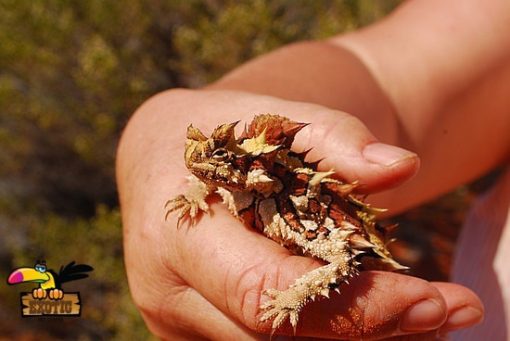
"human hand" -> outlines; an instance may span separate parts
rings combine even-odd
[[[378,143],[360,121],[347,114],[311,104],[285,101],[270,97],[238,92],[173,90],[155,97],[142,106],[129,123],[119,148],[117,172],[124,226],[125,260],[131,292],[150,330],[163,339],[179,339],[258,340],[267,339],[271,323],[259,323],[259,305],[267,298],[260,294],[265,288],[285,289],[298,277],[321,265],[317,260],[292,255],[289,251],[253,230],[246,227],[227,212],[223,206],[212,202],[210,215],[204,215],[196,226],[177,228],[174,215],[165,223],[164,202],[183,191],[184,178],[188,173],[184,166],[183,153],[186,126],[192,123],[207,133],[219,124],[239,120],[250,121],[254,114],[271,112],[312,124],[297,135],[294,150],[316,147],[310,158],[327,156],[321,165],[324,169],[334,168],[347,181],[359,180],[365,193],[395,186],[414,174],[418,167],[418,158],[413,154],[398,148]],[[465,287],[447,283],[433,283],[397,273],[369,271],[362,273],[348,285],[341,285],[341,295],[333,293],[330,299],[311,302],[302,310],[297,330],[297,336],[345,339],[381,339],[394,336],[425,333],[422,339],[432,339],[438,330],[445,331],[469,326],[481,320],[483,308],[477,297]],[[293,335],[288,325],[277,332]]]

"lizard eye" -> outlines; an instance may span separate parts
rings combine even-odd
[[[212,157],[216,159],[220,159],[221,160],[226,158],[228,154],[227,150],[223,148],[218,148],[220,149],[217,149],[213,152]]]

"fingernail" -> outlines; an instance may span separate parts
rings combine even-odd
[[[411,158],[415,158],[418,156],[416,154],[407,150],[394,146],[382,143],[376,142],[377,143],[372,143],[365,146],[362,153],[365,159],[366,159],[370,162],[380,164],[387,167],[390,167],[398,163]]]
[[[443,325],[442,330],[453,330],[462,328],[473,325],[481,321],[483,316],[483,312],[473,307],[467,306],[454,311],[448,318],[445,324]]]
[[[428,299],[419,302],[410,307],[405,313],[400,323],[400,329],[405,332],[422,331],[432,330],[437,328],[442,325],[446,317],[446,312],[440,302],[434,299]]]

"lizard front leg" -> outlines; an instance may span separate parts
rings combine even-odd
[[[208,212],[209,206],[206,201],[207,196],[213,192],[213,189],[193,175],[187,177],[189,183],[189,187],[185,194],[181,194],[172,199],[168,200],[165,205],[166,210],[165,221],[171,212],[178,211],[177,226],[179,226],[181,220],[187,217],[191,218],[191,224],[194,225],[196,221],[196,218],[201,211]]]

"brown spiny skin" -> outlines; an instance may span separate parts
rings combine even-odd
[[[317,172],[317,163],[309,163],[305,161],[306,152],[297,153],[290,150],[295,135],[308,124],[295,122],[278,115],[265,114],[256,116],[239,138],[235,138],[234,129],[238,122],[218,126],[208,138],[194,126],[188,127],[185,151],[185,164],[194,176],[189,177],[191,184],[188,192],[167,202],[167,215],[173,211],[179,211],[178,223],[182,218],[188,217],[194,222],[200,211],[208,211],[206,197],[215,192],[220,195],[232,214],[296,254],[314,257],[328,263],[300,277],[285,291],[269,289],[264,292],[271,299],[262,304],[261,321],[272,320],[273,333],[288,318],[292,326],[296,328],[300,310],[308,302],[318,296],[329,297],[330,290],[338,291],[338,287],[360,271],[369,269],[398,270],[407,269],[393,260],[386,247],[387,241],[386,230],[375,222],[375,215],[382,210],[373,208],[359,200],[353,193],[358,183],[346,183],[332,177],[334,172]]]

